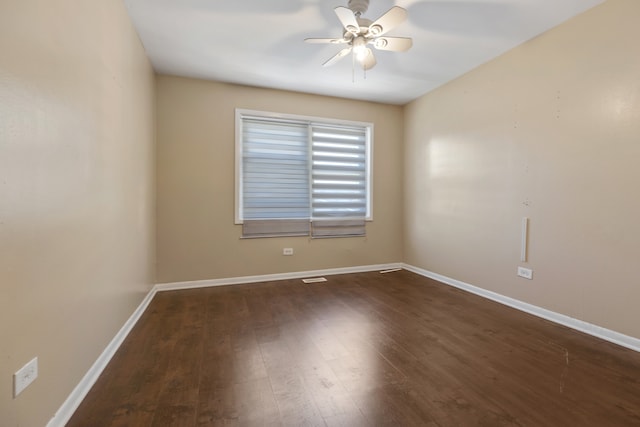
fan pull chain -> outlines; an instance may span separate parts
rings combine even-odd
[[[352,83],[355,84],[355,64],[356,60],[355,53],[352,53]]]

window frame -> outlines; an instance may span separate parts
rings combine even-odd
[[[243,193],[243,118],[248,117],[278,121],[276,120],[292,121],[306,124],[310,128],[314,125],[361,127],[366,130],[366,163],[365,167],[366,185],[366,210],[365,221],[373,221],[373,155],[374,123],[321,117],[281,113],[247,109],[235,108],[235,186],[234,221],[235,225],[242,225],[244,221],[242,209]],[[307,142],[311,145],[311,136]],[[309,167],[309,175],[313,168]],[[312,148],[309,145],[310,153]],[[313,221],[310,216],[309,221]]]

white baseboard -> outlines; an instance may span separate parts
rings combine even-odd
[[[640,339],[626,335],[558,313],[527,303],[490,291],[474,286],[470,284],[410,265],[402,264],[402,267],[407,270],[483,297],[533,315],[568,327],[590,335],[616,344],[635,351],[640,352]]]
[[[156,293],[162,291],[186,289],[261,282],[312,277],[319,276],[365,272],[397,268],[401,268],[401,263],[385,264],[362,266],[277,274],[195,281],[158,284],[153,287],[94,363],[55,414],[51,420],[47,423],[47,427],[64,427],[88,393],[134,326],[146,309]]]
[[[163,291],[187,289],[293,279],[342,274],[387,270],[402,268],[415,273],[438,281],[444,284],[452,286],[551,321],[636,351],[640,352],[640,339],[635,338],[514,299],[435,273],[403,263],[373,265],[264,275],[159,284],[155,285],[143,300],[68,397],[51,420],[47,423],[47,427],[64,427],[114,355],[146,309],[156,293]]]
[[[402,268],[402,263],[393,263],[389,264],[383,264],[318,270],[262,275],[206,280],[193,281],[158,284],[153,288],[157,291],[163,291],[189,289],[218,286],[253,283],[314,277],[319,276],[343,274],[367,272],[397,268]]]
[[[51,420],[47,423],[47,427],[64,427],[88,393],[98,378],[146,309],[156,292],[153,288],[145,297],[133,313],[100,355],[87,372],[55,414]]]

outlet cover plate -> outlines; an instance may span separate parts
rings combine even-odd
[[[14,398],[16,397],[37,378],[38,374],[38,361],[37,357],[36,357],[26,364],[20,369],[14,373],[13,377],[14,381]]]
[[[283,255],[286,256],[292,256],[294,253],[293,248],[283,248]]]
[[[530,269],[522,267],[518,267],[517,271],[517,275],[526,279],[531,280],[532,280],[533,271]]]

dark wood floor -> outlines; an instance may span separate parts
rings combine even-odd
[[[614,426],[640,425],[640,354],[407,272],[375,273],[329,276],[326,283],[306,285],[296,280],[159,293],[68,424],[72,426],[519,426]]]

